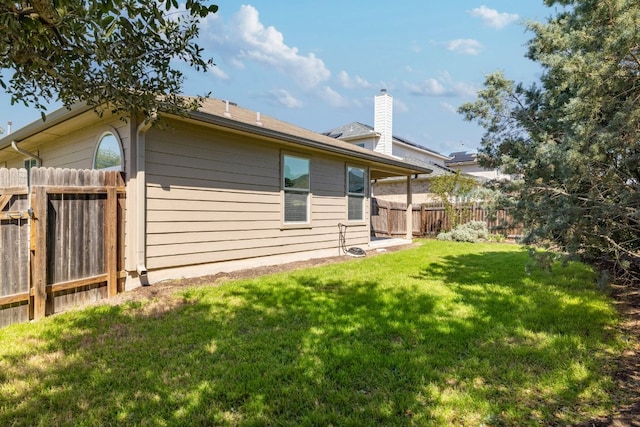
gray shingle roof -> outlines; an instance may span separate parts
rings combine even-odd
[[[477,161],[477,153],[468,153],[465,151],[461,151],[459,152],[455,152],[450,154],[451,159],[445,161],[446,165],[452,164],[465,163],[473,163]]]
[[[323,133],[323,135],[338,139],[347,139],[361,137],[366,137],[375,135],[375,131],[371,126],[357,122],[352,122]]]
[[[322,133],[324,135],[343,140],[355,139],[359,137],[368,137],[376,135],[373,127],[369,125],[358,122],[352,122]],[[393,135],[392,137],[394,141],[420,149],[441,157],[446,158],[447,156],[417,143],[410,141],[407,139]]]
[[[407,157],[403,159],[404,162],[430,168],[434,171],[428,177],[432,177],[449,174],[455,174],[456,171],[445,166],[443,166],[434,162],[428,161],[424,161],[413,158]]]

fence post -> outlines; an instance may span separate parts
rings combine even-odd
[[[413,237],[413,191],[412,187],[411,174],[406,177],[407,181],[406,184],[407,200],[407,204],[405,214],[406,231],[405,236],[406,239],[411,240]]]
[[[107,197],[105,207],[105,224],[104,229],[105,255],[105,259],[107,278],[107,289],[108,297],[112,297],[116,295],[118,291],[117,264],[117,196],[116,187],[110,185],[107,189]]]
[[[33,311],[34,321],[44,317],[46,313],[46,306],[47,294],[46,290],[47,272],[47,247],[46,243],[47,229],[47,206],[48,204],[46,188],[41,186],[32,186],[32,202],[33,214],[31,232],[31,249],[33,264],[32,278],[33,298]]]

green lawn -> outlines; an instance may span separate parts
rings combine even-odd
[[[0,425],[48,426],[53,425],[285,425],[354,426],[377,425],[492,426],[570,424],[608,413],[615,403],[615,389],[611,376],[615,358],[625,346],[616,330],[617,316],[606,296],[596,290],[593,273],[584,265],[557,266],[552,273],[527,268],[528,254],[516,245],[424,241],[418,248],[321,267],[249,280],[228,282],[216,287],[187,288],[170,300],[137,302],[118,306],[98,306],[0,330]]]

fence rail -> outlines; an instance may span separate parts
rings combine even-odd
[[[514,223],[511,213],[505,209],[490,211],[478,203],[456,205],[456,214],[458,222],[462,223],[474,220],[486,222],[490,232],[503,235],[507,238],[515,238],[524,234],[521,226]],[[376,237],[397,237],[406,235],[406,204],[372,198],[371,224],[372,234]],[[425,236],[436,235],[445,230],[447,224],[452,223],[443,204],[412,204],[413,236]]]
[[[124,184],[119,172],[106,171],[33,168],[30,175],[31,187],[26,186],[26,172],[0,169],[0,218],[9,218],[0,220],[0,242],[3,246],[0,259],[0,326],[40,318],[46,315],[63,311],[74,305],[115,295],[123,286],[124,220]],[[21,181],[6,177],[21,176]]]

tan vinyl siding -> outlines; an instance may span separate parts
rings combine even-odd
[[[103,132],[111,128],[115,129],[123,145],[124,160],[129,148],[129,124],[116,119],[105,123],[96,123],[92,125],[59,137],[40,145],[31,145],[27,143],[19,143],[20,147],[36,154],[43,160],[43,166],[48,167],[78,169],[91,169],[95,150],[99,138]],[[7,166],[11,168],[24,167],[25,156],[16,152],[7,162]],[[7,147],[6,152],[11,153],[12,149]]]
[[[261,213],[257,216],[253,211],[237,212],[226,215],[212,215],[212,212],[206,211],[195,211],[189,212],[187,217],[184,211],[178,210],[164,210],[147,218],[148,228],[153,228],[154,223],[167,223],[171,223],[171,227],[186,227],[185,223],[208,222],[215,224],[222,222],[226,223],[233,222],[249,222],[259,224],[268,220],[271,224],[275,223],[280,224],[281,212],[273,213]],[[166,225],[162,226],[159,225],[156,232],[167,232]]]
[[[320,153],[298,153],[310,158],[311,192],[311,227],[287,229],[282,227],[282,203],[280,166],[282,146],[268,142],[262,142],[219,131],[187,128],[176,123],[172,132],[159,132],[153,129],[147,134],[147,268],[156,269],[330,249],[338,250],[338,223],[346,221],[345,198],[345,160]],[[368,243],[368,226],[350,227],[347,239],[350,245]]]
[[[313,179],[312,186],[312,191],[325,196],[333,196],[339,198],[344,197],[345,174],[343,169],[345,164],[338,161],[334,158],[330,158],[322,156],[314,156],[312,164],[312,175]]]
[[[295,250],[277,250],[277,246],[260,247],[254,248],[252,247],[230,251],[220,246],[213,246],[206,252],[168,255],[162,258],[162,265],[179,266],[184,266],[198,264],[236,260],[260,257],[265,257],[274,255],[310,251],[317,251],[327,249],[329,243],[312,241],[307,243],[299,243],[294,246]],[[150,268],[155,268],[157,260],[149,258],[148,266],[155,266]],[[337,232],[334,246],[337,256]]]
[[[48,144],[44,146],[41,156],[45,166],[50,167],[84,169],[88,169],[92,168],[93,158],[98,140],[102,133],[111,127],[115,129],[119,138],[123,146],[124,155],[123,159],[126,159],[126,154],[129,145],[128,136],[128,124],[118,120],[106,124],[96,125],[73,133],[64,139],[64,143],[56,144]]]

